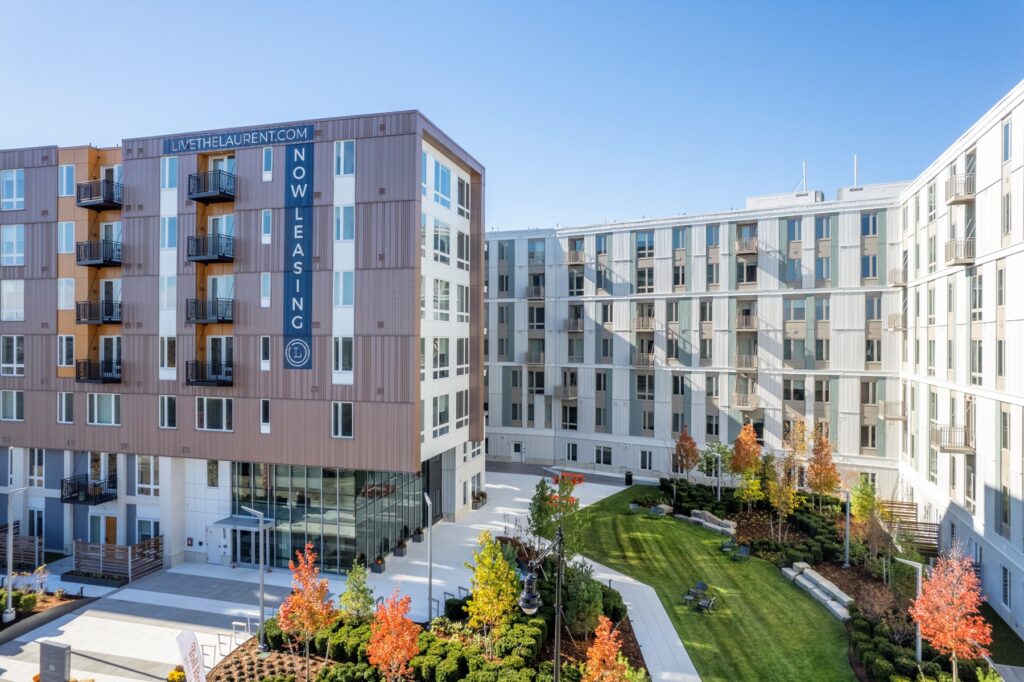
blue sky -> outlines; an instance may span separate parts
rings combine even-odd
[[[487,227],[499,229],[572,225],[741,207],[747,195],[791,191],[800,178],[800,161],[808,161],[809,185],[827,193],[852,182],[852,155],[859,153],[862,183],[910,179],[1024,76],[1024,2],[741,3],[737,2],[359,2],[34,2],[8,3],[0,59],[3,106],[0,148],[48,144],[117,144],[124,137],[411,108],[418,108],[487,166]]]

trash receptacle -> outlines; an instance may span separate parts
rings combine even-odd
[[[625,485],[628,486],[632,486],[633,484],[633,474],[630,470],[625,473]]]

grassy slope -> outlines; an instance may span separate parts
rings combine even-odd
[[[856,680],[846,658],[847,639],[843,626],[807,594],[787,582],[773,565],[755,558],[745,562],[733,562],[719,550],[723,537],[673,518],[651,518],[646,514],[628,515],[628,503],[636,493],[628,489],[584,510],[592,519],[585,552],[588,557],[649,584],[656,590],[704,682],[754,680],[814,680],[819,682]],[[718,610],[712,615],[697,613],[683,606],[681,596],[700,579],[708,583],[718,600]]]
[[[992,635],[993,641],[990,647],[991,656],[996,663],[1017,666],[1024,666],[1024,643],[1016,633],[989,604],[983,604],[981,610],[982,614],[987,622],[992,625]]]

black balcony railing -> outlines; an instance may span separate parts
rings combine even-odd
[[[61,480],[61,502],[75,504],[96,505],[117,499],[117,478],[116,474],[103,479],[96,480],[85,474],[69,477]]]
[[[189,174],[188,199],[204,203],[210,203],[234,201],[235,197],[235,174],[222,170],[216,170],[201,173]]]
[[[122,322],[122,305],[120,301],[103,300],[105,301],[76,301],[76,322],[80,324],[118,324]]]
[[[78,183],[76,190],[76,202],[77,206],[99,211],[118,209],[122,208],[123,190],[122,184],[108,179],[102,179]]]
[[[117,361],[78,360],[76,363],[76,381],[80,383],[121,383],[121,363]]]
[[[77,242],[76,246],[76,264],[82,266],[103,267],[120,265],[122,261],[122,242],[109,240]]]
[[[186,321],[195,324],[205,324],[233,322],[233,299],[215,298],[213,299],[186,299]]]
[[[216,233],[188,237],[187,260],[194,262],[233,262],[233,236]]]
[[[233,382],[233,367],[231,362],[210,362],[188,361],[186,365],[186,381],[188,385],[211,386],[231,386]]]

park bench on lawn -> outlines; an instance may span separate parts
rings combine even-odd
[[[711,613],[715,609],[716,603],[716,597],[711,597],[709,598],[705,598],[700,600],[697,604],[697,608],[698,612],[704,612]]]

